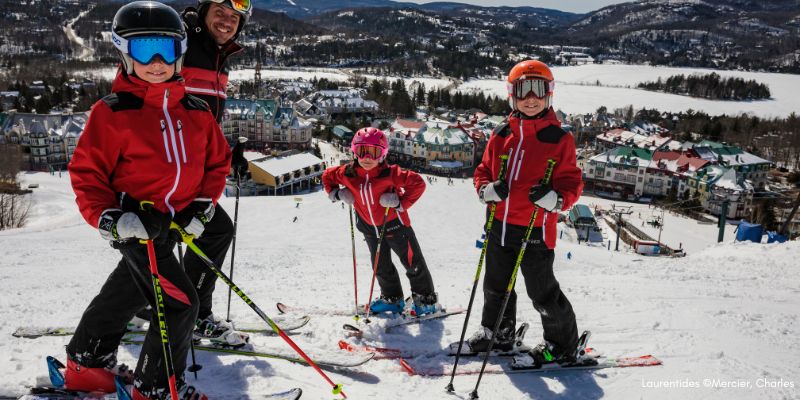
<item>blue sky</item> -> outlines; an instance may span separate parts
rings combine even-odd
[[[608,5],[626,2],[618,0],[451,0],[458,2],[478,5],[483,6],[527,6],[553,9],[570,12],[579,13],[584,13],[596,10]],[[400,0],[418,3],[426,3],[431,2],[430,0]]]

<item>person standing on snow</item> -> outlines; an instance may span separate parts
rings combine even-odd
[[[199,0],[197,8],[189,7],[183,11],[182,16],[187,29],[188,43],[181,74],[184,78],[187,92],[198,97],[207,103],[218,124],[222,119],[225,107],[229,57],[241,52],[243,48],[235,42],[252,13],[251,0]],[[200,258],[192,252],[187,252],[184,259],[185,268],[197,291],[200,299],[200,307],[196,324],[195,337],[209,339],[214,342],[239,347],[249,341],[249,335],[235,330],[234,324],[213,314],[212,309],[217,276],[209,270]],[[199,215],[202,229],[196,234],[193,242],[209,256],[217,266],[222,266],[234,235],[232,219],[219,203],[213,205],[206,199],[198,199],[186,212],[176,216],[176,222],[183,226]],[[248,163],[241,157],[235,157],[233,166],[236,173],[245,173]],[[243,142],[236,142],[237,146],[244,147]],[[242,154],[237,150],[236,155]]]
[[[137,1],[121,7],[115,15],[112,28],[112,40],[121,56],[122,64],[112,87],[112,93],[95,103],[69,166],[71,182],[81,214],[89,225],[97,227],[102,238],[109,241],[124,256],[85,311],[67,348],[65,383],[67,389],[89,392],[115,392],[114,376],[126,370],[116,365],[116,352],[131,317],[148,303],[156,309],[147,248],[140,240],[153,240],[164,298],[165,315],[178,389],[182,399],[205,399],[204,395],[184,382],[183,377],[191,337],[200,302],[193,284],[173,254],[175,241],[168,233],[173,218],[188,209],[192,210],[198,199],[205,199],[212,208],[225,187],[225,178],[230,168],[231,152],[219,127],[205,102],[187,93],[179,74],[187,41],[184,26],[178,13],[166,5],[152,1]],[[165,359],[156,314],[150,311],[151,329],[147,332],[132,380],[132,399],[165,399],[170,393],[164,365]],[[202,226],[191,222],[184,227],[189,234],[197,234]],[[152,208],[141,207],[140,201],[152,202]]]
[[[550,68],[540,61],[528,60],[519,63],[512,68],[508,77],[508,92],[512,111],[506,122],[495,129],[489,141],[481,162],[474,172],[474,183],[481,202],[497,204],[493,226],[489,236],[486,258],[486,270],[483,287],[485,300],[480,329],[467,342],[473,352],[485,351],[488,346],[530,219],[536,207],[540,208],[520,269],[524,277],[527,294],[540,314],[544,332],[544,342],[531,350],[530,355],[538,363],[561,361],[573,357],[579,337],[574,313],[571,304],[561,290],[553,272],[554,253],[557,231],[557,212],[569,210],[582,193],[583,185],[580,169],[576,165],[576,152],[573,135],[561,129],[552,106],[554,79]],[[516,318],[516,293],[512,291],[496,340],[495,349],[508,351],[513,349]],[[557,161],[549,184],[541,184],[549,158]],[[502,161],[501,155],[508,156],[505,174],[498,179]]]
[[[341,201],[355,207],[357,219],[357,228],[365,236],[373,261],[378,248],[379,232],[383,223],[386,223],[377,270],[377,278],[381,293],[380,297],[370,302],[370,311],[375,314],[387,312],[397,314],[408,308],[408,312],[418,316],[433,313],[441,310],[433,282],[408,216],[408,210],[421,196],[425,189],[425,183],[419,174],[387,163],[385,159],[388,152],[388,140],[381,130],[369,127],[360,129],[354,136],[351,146],[355,161],[345,165],[330,167],[324,171],[322,179],[325,190],[332,201]],[[411,285],[412,295],[410,302],[406,305],[398,272],[392,261],[388,248],[392,249],[401,260]],[[390,208],[387,216],[385,208]]]

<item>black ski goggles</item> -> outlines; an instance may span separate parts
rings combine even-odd
[[[543,99],[553,93],[554,82],[541,79],[520,79],[512,83],[512,93],[515,98],[519,100],[523,100],[532,96],[538,99]]]

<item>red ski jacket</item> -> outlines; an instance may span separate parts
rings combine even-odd
[[[185,92],[183,81],[179,79],[159,84],[152,84],[120,72],[112,85],[112,93],[94,104],[69,166],[70,178],[80,212],[89,224],[96,227],[102,212],[106,209],[119,207],[119,193],[126,193],[136,199],[153,201],[157,210],[172,214],[181,210],[197,198],[211,199],[215,204],[224,189],[231,162],[231,151],[219,127],[205,102]]]
[[[556,163],[551,181],[554,190],[563,197],[562,211],[569,210],[581,195],[583,189],[582,172],[576,165],[576,151],[573,135],[562,130],[554,112],[550,108],[542,117],[533,119],[521,118],[518,113],[512,113],[506,122],[497,127],[489,140],[481,162],[477,167],[474,174],[475,188],[479,191],[482,186],[498,179],[501,163],[500,155],[508,155],[505,178],[509,188],[509,197],[496,205],[495,218],[502,222],[501,231],[501,244],[505,245],[506,232],[509,224],[526,227],[535,208],[528,198],[529,189],[539,183],[544,176],[548,159],[554,159]],[[543,227],[543,238],[548,248],[555,249],[557,225],[557,213],[539,212],[534,227]]]
[[[402,210],[390,209],[387,218],[387,222],[398,218],[401,223],[406,226],[411,225],[407,210],[420,198],[426,187],[424,180],[415,172],[403,169],[395,165],[388,166],[385,162],[368,172],[355,161],[349,164],[331,167],[325,170],[322,177],[322,182],[327,193],[342,185],[352,193],[355,199],[354,206],[360,218],[368,224],[377,227],[382,225],[385,208],[379,204],[379,199],[382,194],[393,190],[398,194]]]
[[[243,50],[241,46],[232,41],[219,47],[206,30],[204,22],[186,18],[186,12],[195,11],[193,7],[184,11],[184,21],[187,26],[188,47],[184,58],[181,75],[184,78],[187,92],[200,98],[207,102],[217,121],[221,121],[223,116],[227,97],[226,93],[229,68],[229,58]]]

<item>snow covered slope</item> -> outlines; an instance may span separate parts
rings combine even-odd
[[[651,353],[665,362],[659,367],[532,375],[485,375],[480,389],[481,399],[611,398],[616,399],[787,399],[800,397],[800,278],[800,242],[772,245],[726,243],[693,250],[683,259],[657,259],[573,243],[567,230],[557,249],[555,272],[576,312],[579,328],[593,330],[592,346],[612,356],[633,356]],[[38,173],[23,175],[24,183],[39,183],[30,224],[27,228],[0,232],[0,359],[0,397],[20,394],[46,373],[44,357],[49,354],[62,357],[68,338],[17,339],[10,335],[20,325],[74,325],[119,258],[79,216],[66,174],[61,177]],[[276,300],[299,306],[348,309],[353,302],[348,212],[318,192],[303,195],[298,209],[292,197],[242,197],[234,279],[265,312],[273,313]],[[468,179],[449,187],[441,177],[411,210],[411,216],[442,302],[449,307],[466,307],[479,253],[474,241],[479,238],[484,215]],[[198,385],[215,398],[237,398],[301,386],[307,399],[334,398],[320,377],[310,368],[281,361],[197,353],[203,367]],[[426,399],[451,398],[444,393],[447,378],[419,378],[404,374],[395,360],[377,360],[348,372],[330,372],[352,399]],[[463,315],[387,333],[369,344],[432,352],[459,338]],[[346,317],[315,316],[294,340],[308,352],[335,351]],[[530,302],[520,296],[518,320],[531,323],[527,342],[535,345],[541,334],[541,323]],[[357,237],[360,301],[365,299],[371,272],[366,245]],[[257,321],[251,310],[234,297],[231,311],[233,320]],[[459,398],[466,399],[475,382],[475,376],[458,376],[455,383]],[[695,227],[676,218],[664,227],[673,236]],[[254,337],[256,344],[289,350],[279,338]],[[227,290],[218,285],[215,310],[224,316]],[[138,348],[126,345],[119,353],[120,360],[133,364]],[[750,384],[749,388],[704,388],[706,378],[717,384]],[[449,367],[452,360],[445,357],[425,360]],[[234,198],[224,198],[221,203],[233,215]],[[471,318],[469,334],[477,328],[479,309]],[[475,304],[484,302],[479,291]],[[589,205],[594,199],[580,200]]]

